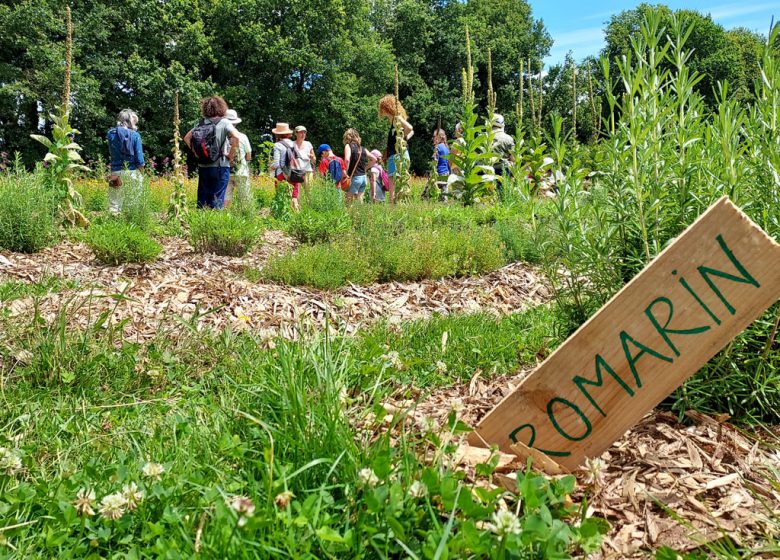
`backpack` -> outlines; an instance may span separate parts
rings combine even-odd
[[[300,165],[299,160],[299,153],[294,142],[288,140],[287,142],[282,141],[285,147],[285,151],[282,158],[281,167],[290,169],[288,180],[292,183],[302,183],[305,178],[305,172],[299,169]]]
[[[210,118],[204,118],[199,123],[192,131],[191,140],[191,148],[196,159],[199,164],[213,164],[220,160],[223,156],[223,151],[222,147],[218,142],[216,131],[216,124]]]
[[[387,192],[389,189],[389,177],[386,171],[383,167],[379,166],[375,166],[375,167],[379,167],[380,173],[380,178],[382,185],[381,184],[383,191]]]
[[[132,135],[130,130],[124,127],[118,127],[111,129],[116,135],[119,142],[120,150],[120,154],[123,160],[128,161],[132,161],[135,156],[135,150]]]
[[[343,161],[340,157],[335,157],[328,163],[328,174],[333,181],[338,185],[344,177]]]

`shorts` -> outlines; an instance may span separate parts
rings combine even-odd
[[[388,158],[387,165],[387,172],[388,176],[398,176],[398,171],[397,166],[400,161],[400,158],[398,154],[396,154]],[[410,158],[408,150],[404,150],[404,160],[408,167],[410,160]]]
[[[367,183],[365,175],[351,177],[352,179],[351,184],[347,192],[351,194],[362,194],[366,189],[366,185]]]

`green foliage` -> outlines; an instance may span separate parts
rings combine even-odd
[[[351,223],[349,215],[343,209],[339,210],[322,211],[305,208],[301,211],[291,216],[287,229],[290,234],[303,243],[314,243],[338,240],[347,233],[351,231]]]
[[[0,249],[28,253],[34,253],[56,241],[59,235],[58,228],[59,221],[58,200],[55,194],[46,187],[40,174],[10,173],[0,175]]]
[[[454,149],[450,158],[457,180],[451,187],[452,195],[465,205],[470,206],[483,200],[494,193],[497,179],[491,162],[495,155],[490,151],[492,138],[486,125],[476,125],[478,117],[471,103],[466,103],[466,107],[462,116],[463,142]]]
[[[270,205],[271,216],[277,220],[283,223],[289,220],[292,212],[291,206],[292,188],[286,181],[281,181],[276,187],[273,198]]]
[[[241,215],[230,211],[210,210],[201,210],[190,213],[188,217],[190,243],[197,253],[213,253],[226,256],[242,256],[248,253],[258,242],[262,232],[261,226],[254,217]]]
[[[87,231],[86,242],[100,262],[110,265],[118,265],[128,263],[149,263],[156,260],[162,249],[161,245],[143,230],[134,224],[112,219],[106,222],[94,225]]]
[[[42,296],[51,293],[59,292],[66,288],[71,289],[76,287],[78,283],[74,281],[63,281],[60,277],[47,275],[42,277],[37,282],[9,281],[0,281],[0,302],[5,302],[32,296]]]
[[[335,186],[330,180],[315,178],[309,186],[304,186],[301,198],[301,203],[303,208],[308,208],[313,211],[328,212],[345,208],[343,191]]]
[[[380,374],[391,375],[400,384],[412,384],[416,387],[445,386],[457,380],[468,381],[479,371],[484,377],[515,371],[522,365],[535,363],[548,355],[561,340],[553,336],[555,316],[549,306],[537,306],[526,311],[501,317],[488,313],[480,313],[465,315],[436,315],[428,319],[409,322],[401,330],[394,324],[383,321],[357,334],[353,352],[368,364],[363,368],[366,386],[370,386]],[[393,350],[398,353],[397,361],[389,360],[388,356]]]
[[[128,181],[121,187],[123,190],[123,195],[120,216],[126,223],[131,224],[145,231],[149,231],[157,222],[155,214],[155,204],[152,199],[148,183],[148,179],[144,176],[143,183],[137,188],[131,189]]]
[[[517,216],[512,216],[496,223],[495,229],[504,245],[506,249],[506,257],[508,261],[513,262],[519,261],[536,264],[542,263],[542,253],[543,247],[535,232],[524,218]]]
[[[327,290],[336,289],[349,283],[368,284],[376,280],[377,272],[367,256],[358,245],[349,240],[338,243],[321,244],[300,248],[294,252],[271,258],[262,273],[267,280],[292,285],[304,285]]]

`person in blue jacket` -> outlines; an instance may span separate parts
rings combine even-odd
[[[141,137],[137,130],[138,117],[136,113],[129,109],[124,109],[118,114],[116,126],[110,129],[107,134],[110,156],[110,168],[108,193],[109,207],[109,212],[116,214],[121,213],[123,201],[131,197],[140,196],[143,188],[143,171],[145,162]]]

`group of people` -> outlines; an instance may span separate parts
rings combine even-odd
[[[339,157],[329,144],[321,144],[316,151],[307,138],[308,130],[301,124],[292,129],[286,122],[278,122],[272,132],[276,138],[270,170],[277,183],[284,181],[292,186],[292,207],[297,210],[301,185],[309,185],[315,172],[330,179],[344,190],[348,204],[365,199],[372,202],[395,201],[397,177],[410,162],[407,144],[414,132],[406,111],[394,95],[386,95],[379,100],[378,117],[390,121],[385,152],[364,147],[359,132],[349,127],[342,136],[343,157]],[[197,208],[222,208],[230,204],[233,197],[251,200],[249,163],[252,158],[252,148],[247,136],[238,130],[237,125],[242,122],[235,110],[229,109],[224,99],[218,96],[212,96],[201,101],[201,119],[182,139],[198,162]],[[116,126],[107,131],[111,159],[109,183],[109,211],[116,213],[121,210],[122,200],[127,192],[142,187],[144,160],[141,138],[137,130],[138,115],[126,108],[118,114]],[[433,160],[443,198],[457,182],[457,171],[451,160],[451,151],[457,152],[464,142],[460,122],[455,128],[455,139],[450,148],[445,130],[438,128],[433,133]],[[496,113],[492,118],[493,140],[491,151],[498,157],[494,168],[497,175],[503,175],[513,161],[514,139],[504,131],[504,118]]]
[[[401,157],[408,163],[409,155],[405,145],[414,133],[405,110],[393,95],[385,95],[379,102],[379,116],[390,121],[385,158],[378,149],[370,150],[363,146],[359,131],[349,127],[342,136],[343,158],[338,156],[329,144],[321,144],[315,152],[311,143],[306,140],[307,129],[301,125],[291,129],[288,123],[279,122],[272,131],[276,139],[273,150],[271,169],[277,183],[285,181],[292,186],[292,207],[297,210],[300,187],[310,182],[319,155],[321,161],[316,167],[318,174],[329,178],[345,191],[347,204],[366,197],[370,201],[382,202],[386,200],[395,201],[396,178],[401,172]],[[290,140],[295,133],[296,141]],[[382,166],[386,160],[387,167]]]

